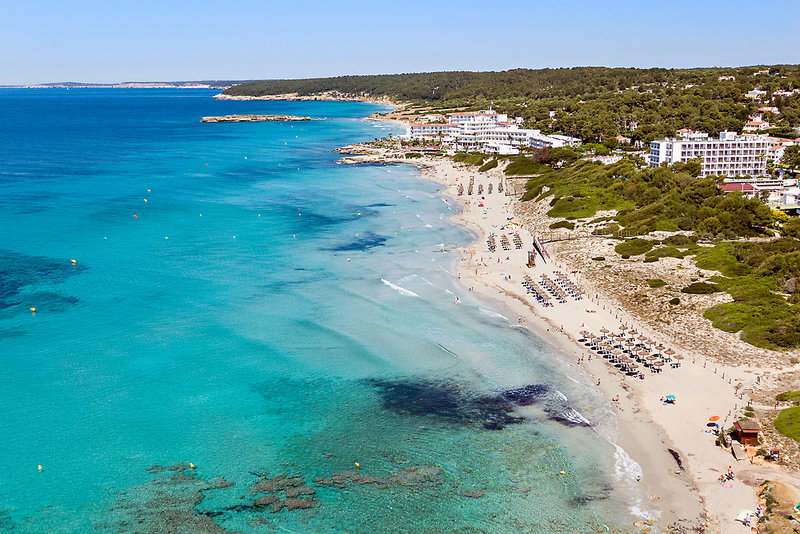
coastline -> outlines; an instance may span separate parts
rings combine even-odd
[[[289,101],[341,101],[354,102],[381,103],[399,107],[405,105],[393,101],[388,97],[374,97],[366,95],[350,95],[341,93],[334,91],[320,93],[311,95],[300,95],[297,93],[289,93],[270,95],[255,96],[239,95],[226,95],[222,93],[213,96],[213,98],[218,100],[251,101],[276,101],[280,100]]]
[[[705,426],[711,416],[717,415],[729,426],[740,414],[749,399],[741,390],[754,384],[759,368],[743,366],[725,366],[696,352],[682,340],[647,325],[599,287],[592,285],[583,272],[569,278],[583,288],[588,298],[544,308],[528,296],[520,283],[526,273],[533,278],[559,270],[570,273],[575,267],[553,250],[553,263],[532,268],[524,266],[526,249],[487,253],[486,240],[490,233],[512,235],[501,230],[511,216],[520,221],[519,203],[512,194],[484,194],[483,206],[478,206],[479,196],[458,196],[458,186],[473,176],[476,186],[503,182],[513,188],[499,167],[484,173],[443,158],[430,157],[408,160],[390,149],[356,146],[336,150],[345,154],[342,163],[410,163],[418,167],[422,178],[441,184],[443,197],[457,200],[460,209],[453,221],[471,230],[478,238],[460,252],[457,273],[463,284],[521,319],[533,334],[548,341],[561,356],[568,376],[584,383],[598,381],[598,392],[608,400],[617,417],[618,434],[608,437],[642,468],[640,484],[650,506],[661,510],[658,528],[676,527],[711,532],[747,532],[752,530],[734,519],[740,509],[755,510],[758,505],[757,486],[765,479],[793,480],[793,474],[778,467],[737,462],[728,450],[715,445],[715,437]],[[652,375],[648,370],[644,381],[627,377],[599,357],[575,364],[580,356],[592,352],[579,341],[583,328],[596,332],[605,327],[615,331],[622,324],[637,327],[651,337],[685,356],[682,367]],[[533,241],[533,234],[547,232],[547,227],[528,222],[513,229],[527,245]],[[731,465],[737,475],[732,484],[720,484],[718,478]],[[659,400],[670,393],[678,398],[676,405],[665,405]]]

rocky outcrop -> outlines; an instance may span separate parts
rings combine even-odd
[[[322,118],[314,118],[306,116],[282,115],[265,115],[243,114],[241,115],[212,116],[202,117],[201,122],[213,123],[226,122],[286,122],[307,121],[326,120]]]

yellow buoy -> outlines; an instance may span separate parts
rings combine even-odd
[[[560,471],[561,476],[562,475],[565,475],[565,471],[561,470],[563,471]]]
[[[36,313],[37,309],[35,307],[31,307],[30,310],[32,313]]]
[[[168,240],[168,236],[164,236],[166,237],[164,238]]]
[[[357,462],[355,462],[355,466],[356,468],[360,468],[360,464]]]
[[[149,199],[145,198],[143,199],[146,204],[148,201],[148,200]]]
[[[233,239],[236,239],[236,237],[234,234]]]
[[[151,189],[147,189],[147,192],[150,193],[151,191]]]
[[[40,473],[43,469],[42,465],[40,463],[38,466],[38,471],[40,471]]]
[[[73,265],[75,265],[77,263],[75,259],[72,259],[70,260]]]
[[[199,216],[202,217],[203,215],[204,214],[200,213]]]
[[[195,465],[194,464],[190,462],[189,465],[190,469],[195,469]]]

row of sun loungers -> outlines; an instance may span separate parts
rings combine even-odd
[[[527,293],[533,295],[536,300],[545,307],[548,307],[553,305],[550,301],[550,297],[546,293],[539,290],[534,282],[529,275],[525,275],[522,285],[526,288]]]
[[[559,271],[554,271],[555,281],[563,290],[575,300],[582,300],[583,291],[572,282],[564,275]]]
[[[490,235],[487,239],[487,244],[490,252],[495,252],[496,248],[496,243],[494,235]]]
[[[506,235],[501,235],[501,240],[500,238],[502,248],[506,251],[510,251],[511,250],[510,243]]]
[[[629,375],[643,377],[643,369],[649,369],[651,373],[660,373],[668,366],[672,368],[680,368],[683,357],[671,349],[665,349],[662,344],[656,345],[653,341],[641,336],[634,329],[625,334],[624,327],[619,334],[614,334],[605,329],[601,329],[601,335],[597,336],[585,330],[580,333],[582,337],[578,341],[583,343],[623,372]]]
[[[513,237],[513,241],[516,249],[522,249],[523,245],[523,243],[519,233],[514,233]]]

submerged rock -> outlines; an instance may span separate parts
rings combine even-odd
[[[279,498],[275,496],[270,495],[268,496],[264,496],[257,498],[252,501],[253,505],[262,507],[271,505],[279,501]]]
[[[321,502],[317,499],[312,497],[310,498],[295,498],[287,499],[284,501],[280,501],[273,504],[270,509],[270,513],[279,513],[284,507],[289,511],[293,511],[299,509],[309,509],[318,506]]]
[[[301,475],[288,476],[284,474],[281,474],[268,479],[259,481],[250,488],[250,494],[264,493],[267,494],[277,493],[294,487],[305,486],[305,481]]]
[[[461,496],[472,498],[481,498],[485,496],[485,492],[481,490],[465,490],[461,492]]]
[[[222,534],[230,532],[213,522],[209,514],[196,512],[196,508],[205,497],[204,492],[214,489],[213,485],[191,473],[178,472],[184,464],[176,464],[169,467],[157,466],[147,470],[152,473],[174,472],[174,474],[160,477],[125,491],[120,495],[111,511],[111,520],[106,524],[96,526],[99,530],[108,529],[116,533],[125,534],[153,533],[170,532],[175,533]]]
[[[286,498],[294,498],[299,496],[308,495],[312,495],[316,494],[316,490],[308,486],[303,486],[299,487],[294,487],[286,489]]]

